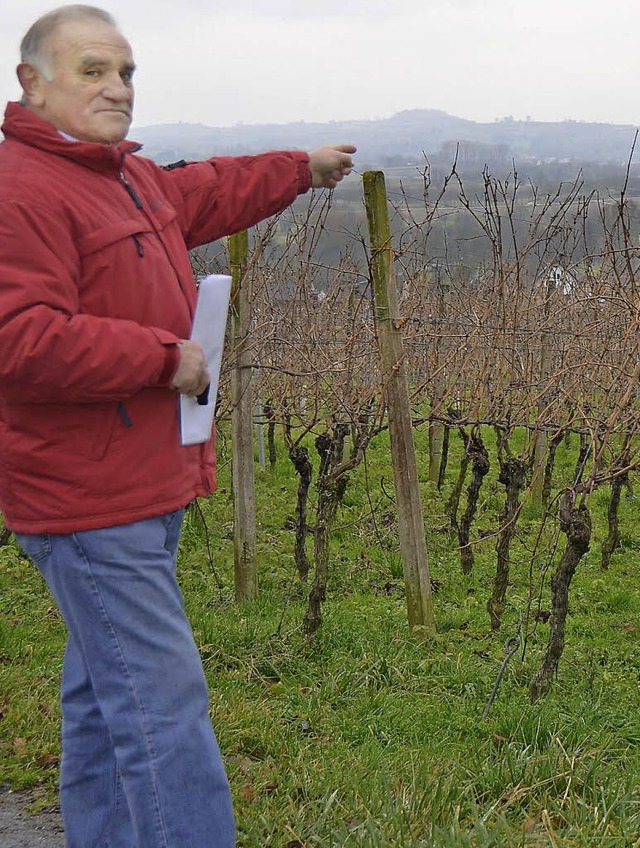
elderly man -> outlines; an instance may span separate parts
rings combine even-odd
[[[140,146],[125,140],[132,117],[134,63],[131,48],[108,13],[94,7],[75,5],[58,9],[37,20],[24,37],[18,75],[24,98],[7,106],[0,155],[0,502],[6,523],[46,579],[69,630],[62,682],[63,739],[61,798],[68,848],[231,848],[235,840],[229,789],[210,720],[205,678],[175,578],[175,560],[184,506],[193,498],[211,493],[214,486],[213,445],[181,447],[176,393],[199,394],[210,380],[201,347],[189,339],[196,292],[187,250],[248,227],[286,207],[310,186],[332,188],[352,170],[352,146],[323,147],[311,153],[277,152],[250,157],[220,158],[163,169],[135,154]]]

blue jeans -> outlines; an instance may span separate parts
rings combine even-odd
[[[183,515],[181,511],[123,526],[65,534],[16,535],[19,543],[43,574],[70,631],[64,661],[62,687],[62,757],[60,787],[61,804],[68,848],[234,848],[235,832],[229,787],[209,716],[209,697],[200,657],[194,641],[175,574],[176,555]]]

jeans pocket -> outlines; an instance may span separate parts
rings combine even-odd
[[[22,549],[27,555],[36,565],[41,563],[51,554],[51,539],[49,534],[28,534],[14,533],[15,537]]]

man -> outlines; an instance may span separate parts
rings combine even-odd
[[[90,6],[62,6],[38,20],[25,35],[17,73],[24,93],[21,102],[7,105],[0,158],[0,508],[22,547],[40,568],[70,630],[63,670],[61,800],[68,848],[231,848],[235,840],[229,789],[210,721],[205,679],[175,578],[175,560],[184,506],[195,497],[210,494],[214,485],[213,446],[179,446],[177,393],[199,395],[210,381],[202,349],[188,340],[196,293],[187,250],[248,226],[284,208],[311,186],[332,188],[351,171],[353,146],[323,147],[311,153],[277,152],[254,157],[222,158],[165,169],[134,155],[140,146],[125,140],[132,117],[134,64],[131,49],[109,14]]]

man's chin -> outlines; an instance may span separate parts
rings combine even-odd
[[[123,114],[119,115],[115,113],[111,113],[103,116],[105,118],[100,128],[101,142],[109,144],[116,144],[125,139],[129,131],[131,123],[131,116]]]
[[[131,125],[131,121],[132,120],[128,119],[122,122],[120,128],[116,130],[114,129],[110,143],[117,143],[124,140],[127,136]]]

